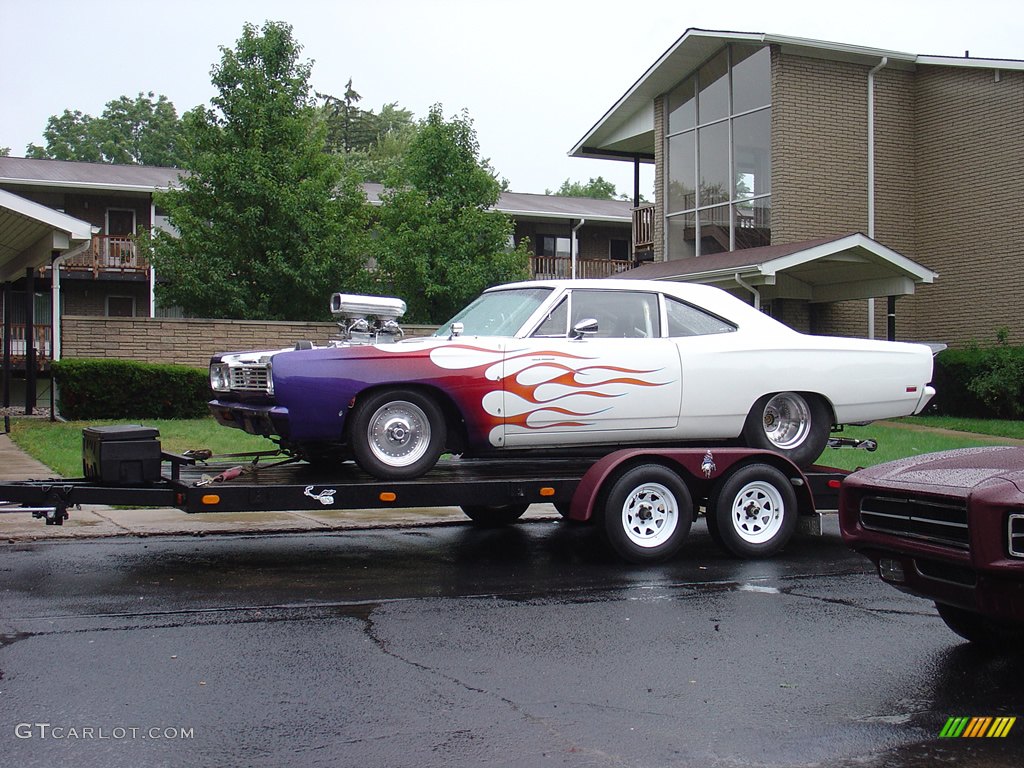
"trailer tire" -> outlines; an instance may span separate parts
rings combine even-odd
[[[643,464],[627,470],[613,482],[605,496],[606,500],[601,511],[603,532],[613,550],[625,560],[635,563],[647,563],[663,561],[676,554],[688,535],[693,517],[693,501],[687,486],[676,472],[660,464]]]
[[[357,462],[365,471],[378,478],[388,480],[410,479],[422,475],[435,465],[445,446],[446,438],[446,426],[442,410],[431,397],[413,389],[388,389],[372,393],[358,403],[351,417],[349,436],[351,449]]]
[[[756,463],[742,466],[723,479],[713,490],[708,500],[707,521],[712,538],[734,556],[742,558],[764,558],[775,554],[786,545],[796,529],[798,513],[796,494],[787,476],[777,468],[764,464]]]
[[[480,505],[463,505],[462,510],[473,522],[482,527],[496,527],[513,523],[525,513],[529,507],[528,503],[513,504],[496,506]]]

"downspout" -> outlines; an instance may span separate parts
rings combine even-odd
[[[867,204],[868,212],[867,237],[875,239],[875,173],[874,150],[874,79],[876,74],[888,64],[888,57],[882,57],[879,63],[869,71],[867,85],[867,160],[868,164],[867,173]],[[875,339],[875,298],[868,298],[868,338]]]
[[[576,280],[577,274],[577,253],[578,249],[577,242],[577,232],[586,222],[586,218],[581,218],[578,223],[572,227],[571,236],[571,266],[572,278]]]
[[[52,259],[51,268],[51,363],[61,360],[61,316],[60,293],[60,269],[65,260],[84,252],[91,246],[91,240]],[[51,367],[50,390],[50,420],[55,421],[60,418],[57,413],[57,403],[56,380]]]
[[[738,285],[752,293],[754,300],[754,308],[760,311],[761,305],[761,297],[759,291],[752,285],[744,280],[739,273],[734,273],[734,279]]]
[[[156,285],[155,268],[150,260],[149,273],[149,318],[155,318],[155,283]],[[155,220],[155,205],[151,196],[150,217],[150,233],[151,242],[156,229]]]

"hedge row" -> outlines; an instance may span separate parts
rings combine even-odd
[[[167,418],[196,418],[209,414],[207,405],[211,395],[207,370],[178,365],[145,363],[118,359],[68,359],[53,363],[54,376],[59,388],[59,411],[65,417],[72,420]]]
[[[945,350],[936,357],[933,381],[937,394],[933,401],[935,410],[942,415],[962,417],[1011,419],[1024,418],[1024,348],[1001,345],[987,348]]]

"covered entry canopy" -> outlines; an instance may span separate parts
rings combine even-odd
[[[7,191],[0,189],[0,283],[16,280],[25,275],[25,269],[49,266],[54,251],[64,252],[89,242],[93,233],[99,229],[90,224]]]
[[[754,295],[756,304],[777,299],[794,299],[817,303],[914,294],[916,284],[932,284],[938,275],[930,270],[861,233],[854,233],[782,245],[774,245],[670,261],[650,263],[616,276],[621,278],[665,280],[709,284],[731,291],[745,291]]]

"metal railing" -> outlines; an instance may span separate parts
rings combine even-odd
[[[32,345],[36,351],[37,369],[42,370],[48,366],[52,356],[52,327],[48,325],[35,325],[32,337],[33,341]],[[26,324],[11,323],[10,328],[10,350],[12,365],[18,368],[23,368],[28,349],[26,342]]]
[[[632,209],[633,252],[639,252],[652,250],[654,245],[654,232],[653,228],[655,204],[646,204]]]

